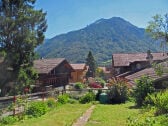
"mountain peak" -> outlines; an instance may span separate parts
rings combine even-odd
[[[64,34],[56,36],[53,38],[49,40],[44,44],[37,50],[42,57],[54,58],[55,57],[63,57],[73,63],[80,63],[85,62],[86,57],[88,52],[91,50],[97,61],[99,63],[106,61],[111,60],[111,57],[112,53],[131,52],[145,52],[150,49],[152,51],[159,51],[159,49],[151,40],[151,38],[147,37],[147,36],[144,29],[136,27],[129,22],[119,17],[113,17],[109,19],[106,19],[102,18],[82,29],[74,31]]]

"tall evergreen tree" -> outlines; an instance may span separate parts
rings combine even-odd
[[[7,68],[11,67],[13,75],[16,75],[11,80],[9,79],[5,79],[0,82],[3,86],[8,82],[4,80],[17,81],[24,76],[24,79],[29,79],[33,78],[30,76],[32,72],[31,71],[33,63],[33,58],[35,53],[34,50],[37,46],[43,42],[44,38],[44,31],[45,33],[47,27],[45,18],[46,14],[41,10],[35,10],[34,7],[36,0],[1,0],[0,3],[0,51],[4,51],[6,54],[4,61],[6,65]]]
[[[86,77],[95,77],[96,65],[95,59],[94,58],[90,50],[86,59],[86,66],[87,64],[89,68],[88,69],[87,74],[86,72]]]

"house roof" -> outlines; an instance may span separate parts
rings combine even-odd
[[[132,63],[138,61],[147,61],[146,56],[147,58],[147,53],[133,53],[125,54],[121,53],[119,54],[113,54],[112,56],[114,65],[113,63],[113,65],[117,67],[124,66],[128,66]],[[154,62],[155,61],[158,60],[162,60],[166,58],[168,58],[168,55],[167,54],[159,53],[151,53],[153,57]]]
[[[70,64],[73,68],[75,70],[82,70],[86,69],[86,64]]]
[[[135,81],[136,79],[140,79],[140,77],[145,75],[150,77],[151,78],[155,81],[159,80],[163,78],[168,77],[168,73],[166,72],[165,73],[164,71],[162,76],[158,76],[155,71],[154,68],[150,67],[151,68],[147,68],[135,73],[131,74],[127,76],[124,77],[132,83],[133,84],[135,84],[134,80]],[[166,68],[165,70],[166,71]]]
[[[45,59],[35,60],[34,62],[34,66],[35,70],[39,73],[48,73],[53,69],[63,62],[64,61],[66,61],[65,58],[56,58],[54,59]]]

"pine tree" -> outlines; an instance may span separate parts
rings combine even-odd
[[[14,76],[15,74],[15,80],[13,77],[12,81],[14,81],[19,80],[20,72],[21,74],[20,70],[24,69],[28,72],[24,73],[28,75],[30,72],[32,68],[31,68],[33,64],[33,58],[35,54],[34,50],[37,46],[43,42],[44,38],[44,31],[45,33],[47,27],[46,22],[46,18],[45,20],[46,13],[43,12],[43,10],[35,10],[34,7],[36,0],[1,0],[0,3],[0,52],[4,51],[6,54],[4,62],[6,63],[8,68],[10,67],[13,71]]]
[[[86,59],[86,65],[88,66],[88,70],[86,74],[86,77],[95,77],[96,65],[95,59],[94,58],[90,50]]]

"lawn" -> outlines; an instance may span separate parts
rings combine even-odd
[[[97,105],[92,114],[91,117],[88,122],[86,126],[124,126],[126,125],[126,121],[129,116],[137,116],[139,113],[139,109],[136,109],[132,106],[134,106],[134,103],[130,103],[129,101],[129,103],[117,105],[103,105],[101,104]]]
[[[79,118],[82,114],[83,113],[92,105],[90,104],[66,104],[64,105],[59,107],[51,111],[45,115],[43,116],[42,117],[29,119],[22,122],[17,123],[13,126],[71,126],[73,122]]]

